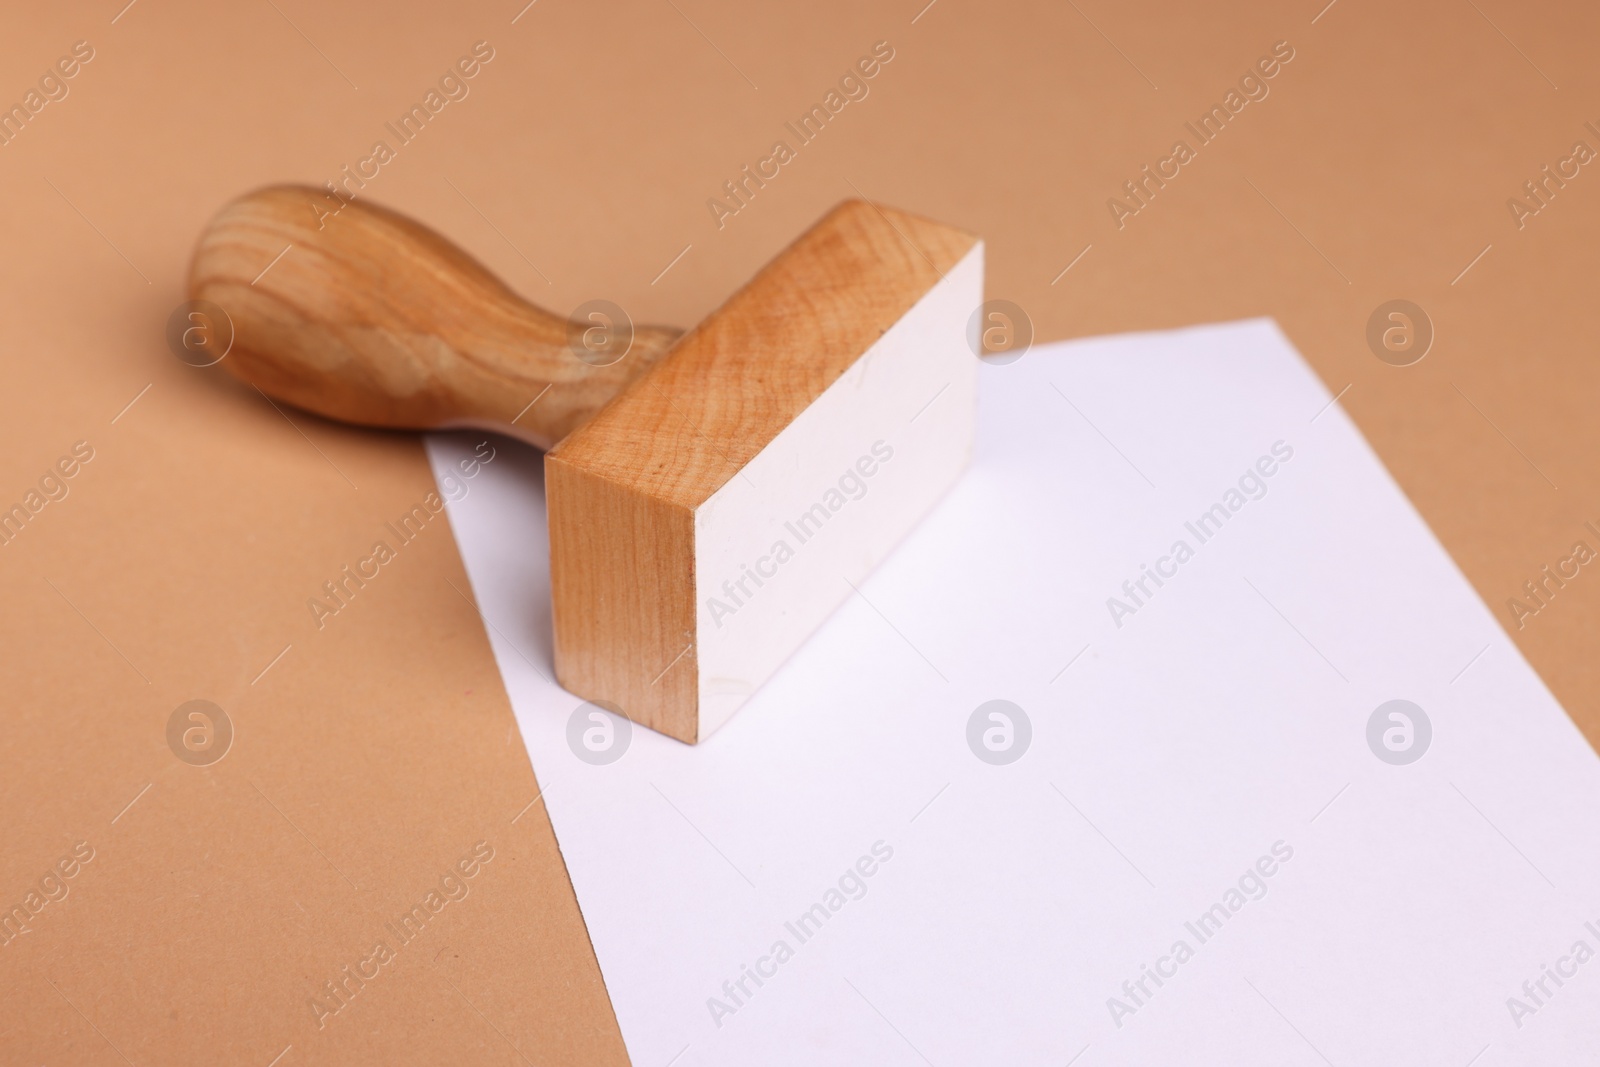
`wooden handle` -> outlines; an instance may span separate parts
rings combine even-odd
[[[348,202],[334,215],[329,194],[306,186],[273,186],[248,194],[222,208],[198,240],[190,269],[189,296],[220,306],[233,324],[233,343],[222,365],[271,396],[327,417],[370,426],[412,429],[483,425],[548,448],[584,422],[663,354],[682,333],[672,327],[633,327],[630,346],[623,325],[599,319],[575,325],[521,299],[473,258],[428,228],[391,211],[363,202]]]

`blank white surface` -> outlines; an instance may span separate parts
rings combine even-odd
[[[947,499],[723,729],[694,748],[637,727],[621,759],[593,767],[567,748],[567,720],[580,702],[551,683],[549,597],[540,454],[505,446],[449,514],[634,1063],[647,1067],[729,1064],[1479,1064],[1592,1062],[1600,1039],[1600,960],[1590,960],[1517,1026],[1506,1003],[1581,938],[1600,952],[1600,858],[1600,768],[1588,747],[1323,387],[1272,323],[1260,321],[1040,346],[1014,364],[981,368],[977,459]],[[1280,439],[1295,456],[1119,630],[1105,602],[1188,531],[1184,529]],[[1368,715],[1395,697],[1415,701],[1432,720],[1432,747],[1417,763],[1391,767],[1366,747]],[[967,717],[997,697],[1018,703],[1032,720],[1032,745],[1017,763],[991,767],[967,748]],[[1203,946],[1185,928],[1279,840],[1295,855]],[[894,856],[804,945],[785,928],[880,839]],[[1182,937],[1196,952],[1119,1028],[1106,1002]],[[781,938],[795,953],[719,1027],[706,1003]],[[429,438],[436,470],[469,452],[474,436]]]
[[[970,310],[983,302],[984,247],[980,241],[847,369],[694,513],[699,740],[720,727],[854,590],[943,496],[969,463],[975,434],[977,367],[963,335]],[[748,567],[773,571],[737,590],[722,583],[737,582]],[[841,471],[854,478],[860,493],[840,493]],[[855,464],[868,457],[877,459],[871,478],[862,477]],[[761,559],[778,555],[778,545],[791,555],[784,563],[762,567]],[[830,491],[838,498],[838,507],[823,502]]]

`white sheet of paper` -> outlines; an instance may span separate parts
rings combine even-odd
[[[505,442],[474,478],[448,477],[481,437],[439,434],[428,441],[455,532],[633,1061],[643,1067],[704,1064],[1470,1064],[1597,1062],[1600,1024],[1600,770],[1593,753],[1324,388],[1273,323],[1257,321],[1039,346],[1013,365],[983,367],[976,462],[949,497],[735,718],[698,748],[635,727],[616,761],[595,766],[569,748],[569,721],[582,702],[553,683],[541,456]],[[1368,746],[1368,718],[1397,698],[1422,708],[1432,732],[1420,760],[1391,765]],[[1381,722],[1376,749],[1397,758],[1417,752],[1424,732],[1414,716]],[[970,746],[969,719],[993,699],[1021,707],[1032,736],[1014,763],[985,762],[1021,748],[1021,722],[983,719]],[[1218,503],[1228,515],[1204,541],[1187,526]],[[1278,447],[1271,477],[1244,478]]]

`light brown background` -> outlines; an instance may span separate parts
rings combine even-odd
[[[1277,317],[1354,417],[1483,597],[1508,621],[1503,602],[1600,520],[1595,299],[1600,178],[1590,166],[1519,232],[1505,202],[1581,137],[1600,111],[1593,60],[1600,12],[1585,4],[1434,3],[1008,4],[737,4],[682,0],[597,5],[481,3],[375,9],[285,0],[218,5],[117,0],[0,16],[0,101],[10,102],[79,38],[98,54],[1,156],[0,502],[10,504],[80,438],[95,458],[0,557],[2,902],[15,902],[75,840],[98,854],[24,939],[0,949],[0,1060],[33,1063],[199,1062],[308,1063],[620,1061],[621,1045],[538,795],[446,525],[437,523],[320,633],[304,603],[433,484],[415,439],[349,430],[274,409],[221,375],[180,366],[161,340],[196,232],[222,200],[265,181],[334,178],[478,39],[497,57],[366,192],[449,233],[530,297],[562,313],[595,296],[618,300],[639,320],[692,324],[836,200],[858,193],[983,234],[989,242],[990,292],[1025,306],[1043,339],[1261,315]],[[1600,735],[1600,578],[1586,571],[1513,636],[1591,740]],[[401,957],[319,1032],[304,1001],[480,838],[497,857]],[[1297,56],[1227,131],[1120,232],[1104,203],[1280,39]],[[880,39],[897,56],[826,132],[719,232],[704,203]],[[238,726],[234,750],[209,769],[182,765],[165,746],[167,715],[193,696],[218,701]],[[1371,310],[1395,296],[1421,303],[1438,331],[1428,358],[1401,370],[1375,360],[1363,338]]]

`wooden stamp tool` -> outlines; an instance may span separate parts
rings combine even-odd
[[[276,186],[226,205],[200,238],[191,268],[190,295],[225,309],[235,334],[225,366],[267,394],[337,420],[395,428],[485,427],[545,447],[557,675],[566,689],[680,740],[697,743],[729,718],[854,590],[957,479],[972,450],[977,361],[966,334],[983,300],[983,244],[968,233],[858,200],[839,204],[692,331],[562,319],[526,303],[446,239],[395,213],[354,201],[318,229],[320,190]],[[294,249],[263,276],[259,271],[288,244]]]

